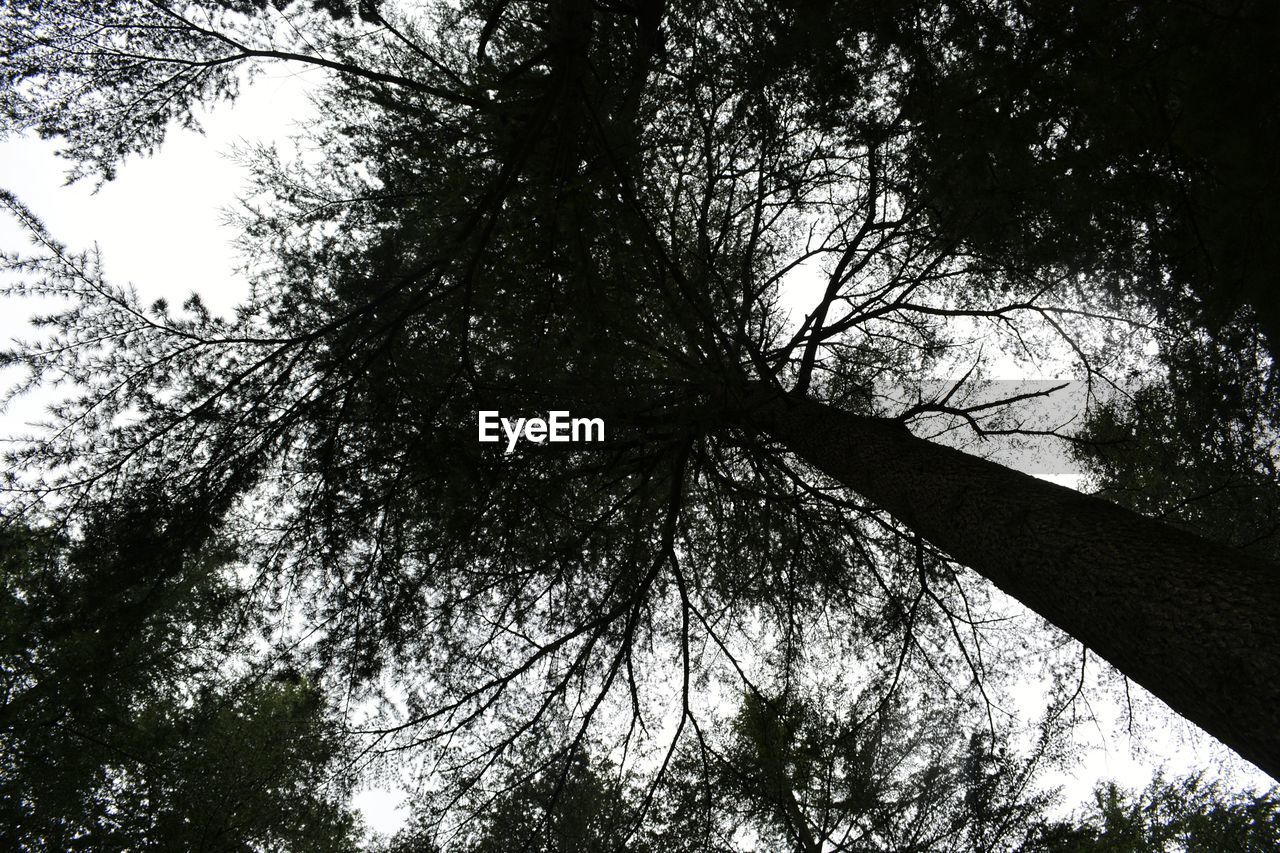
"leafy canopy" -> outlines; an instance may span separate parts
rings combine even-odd
[[[852,832],[860,820],[903,820],[901,800],[857,813],[836,806],[864,789],[843,763],[805,818],[784,802],[851,743],[846,714],[813,731],[789,718],[824,700],[883,710],[920,696],[907,720],[953,720],[934,762],[966,796],[961,823],[975,840],[1020,812],[1021,789],[983,781],[1019,721],[998,700],[1024,653],[1043,652],[1055,686],[1035,740],[1047,750],[1076,706],[1075,652],[1008,619],[988,586],[863,498],[816,475],[750,425],[752,389],[784,388],[941,437],[963,427],[984,440],[1038,435],[980,384],[1000,358],[1028,372],[1073,370],[1095,390],[1149,365],[1133,343],[1159,339],[1160,315],[1193,316],[1179,279],[1201,269],[1174,250],[1190,220],[1164,199],[1212,189],[1169,157],[1143,157],[1146,123],[1079,114],[1077,100],[1102,73],[1079,28],[1053,29],[1065,15],[1129,45],[1148,24],[1107,30],[1094,7],[869,3],[554,2],[291,4],[115,0],[90,6],[58,1],[5,7],[4,114],[8,126],[63,138],[74,173],[110,177],[123,156],[151,150],[201,105],[232,97],[252,62],[274,60],[333,71],[299,158],[263,146],[251,159],[253,190],[238,213],[253,293],[231,318],[211,315],[195,296],[176,309],[105,280],[95,255],[65,248],[11,195],[3,200],[32,233],[35,250],[4,256],[18,293],[65,300],[42,320],[45,337],[8,355],[29,370],[28,388],[68,384],[49,431],[9,453],[12,510],[67,527],[76,548],[91,548],[85,506],[97,507],[103,537],[153,530],[155,542],[88,571],[95,583],[120,570],[178,595],[145,594],[147,619],[227,631],[261,682],[247,717],[268,731],[282,718],[320,726],[307,691],[342,698],[358,764],[408,755],[421,763],[431,826],[449,831],[491,808],[504,769],[560,767],[552,801],[596,786],[578,756],[604,754],[642,782],[637,804],[619,812],[632,839],[672,779],[696,765],[706,780],[735,767],[743,818],[802,844],[815,825]],[[565,408],[607,421],[604,445],[527,447],[510,456],[474,441],[478,409],[518,416]],[[519,825],[549,789],[543,782],[495,815]],[[286,650],[305,678],[273,683],[266,647]],[[214,558],[221,542],[234,541],[234,568],[178,580]],[[1025,91],[994,86],[1011,68],[1037,67]],[[906,769],[877,783],[889,791],[925,790]],[[765,696],[780,709],[781,723],[750,722]],[[290,772],[324,764],[324,737]],[[1172,98],[1210,86],[1198,78],[1171,83]],[[1152,23],[1185,32],[1191,11]],[[713,733],[747,736],[717,755]],[[810,745],[777,743],[773,724]],[[803,317],[787,310],[798,293],[809,295]],[[145,493],[144,526],[127,511]],[[779,766],[779,749],[812,752]],[[232,723],[201,716],[204,733]],[[963,376],[938,394],[936,376]],[[191,690],[186,674],[165,689]]]

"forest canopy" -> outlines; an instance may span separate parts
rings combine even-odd
[[[1052,816],[1040,774],[1069,765],[1092,695],[1138,685],[1268,774],[1280,773],[1280,596],[1272,343],[1280,321],[1273,294],[1278,12],[1268,3],[955,3],[859,0],[797,3],[545,0],[483,2],[44,0],[3,6],[0,106],[4,130],[58,140],[72,180],[111,181],[126,158],[164,154],[166,135],[236,97],[270,62],[328,73],[296,155],[266,142],[247,157],[249,188],[234,212],[250,296],[227,317],[186,292],[152,302],[104,274],[99,253],[65,245],[18,196],[0,195],[31,240],[3,254],[8,297],[40,300],[35,332],[3,356],[21,375],[11,393],[55,393],[47,423],[6,450],[0,814],[21,849],[93,849],[126,837],[140,849],[351,849],[359,833],[343,799],[360,780],[394,775],[413,788],[413,820],[389,850],[1102,850],[1121,836],[1152,849],[1275,842],[1276,797],[1233,793],[1193,775],[1129,795],[1110,787],[1072,823]],[[525,418],[562,410],[605,422],[603,442],[486,444],[476,441],[479,411]],[[1070,456],[1083,476],[1076,491],[1015,470],[1035,447]],[[1069,416],[1046,422],[1044,405],[1065,383],[1080,393]],[[1013,697],[1029,678],[1040,686],[1033,708]]]

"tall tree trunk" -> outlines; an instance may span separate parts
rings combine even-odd
[[[959,562],[965,564],[1081,642],[1182,714],[1275,778],[1280,778],[1280,567],[1106,502],[917,437],[895,422],[852,414],[810,399],[765,393],[755,390],[743,407],[742,417],[815,468],[854,489]]]

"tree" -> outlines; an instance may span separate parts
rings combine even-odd
[[[984,617],[991,594],[972,569],[1069,633],[1265,770],[1279,770],[1280,610],[1275,565],[917,436],[958,421],[986,441],[1010,432],[989,417],[1020,400],[980,401],[970,395],[994,349],[1031,366],[1066,352],[1095,383],[1124,366],[1126,344],[1159,321],[1131,290],[1109,288],[1054,260],[978,251],[915,172],[924,128],[900,98],[916,67],[895,20],[926,50],[945,50],[968,12],[879,3],[801,62],[818,18],[759,5],[649,2],[603,7],[574,0],[428,8],[192,3],[178,8],[157,1],[104,3],[89,18],[59,3],[10,11],[7,114],[16,124],[69,135],[72,158],[103,171],[123,153],[157,145],[169,120],[230,89],[234,64],[261,58],[311,63],[337,72],[309,138],[325,157],[290,163],[266,149],[255,159],[256,194],[241,215],[256,290],[234,318],[213,317],[194,297],[177,312],[103,280],[94,256],[63,248],[15,198],[5,198],[38,247],[7,259],[25,291],[72,298],[46,319],[50,340],[13,353],[37,384],[67,379],[81,390],[54,414],[62,429],[11,454],[11,488],[36,511],[75,518],[80,500],[103,504],[144,484],[192,518],[190,548],[227,529],[243,533],[243,568],[303,625],[296,635],[331,690],[389,701],[362,729],[369,751],[437,750],[434,770],[460,796],[554,720],[567,758],[605,728],[623,752],[667,723],[652,775],[660,782],[685,738],[697,738],[721,677],[770,689],[850,652],[886,674],[877,702],[913,684],[973,697],[995,731],[990,695],[1014,654]],[[565,408],[605,418],[608,439],[599,445],[524,447],[510,454],[474,442],[477,410],[527,414]],[[803,265],[821,266],[820,287],[803,322],[789,325],[778,293]],[[947,394],[928,394],[928,377],[965,371]]]
[[[1132,290],[1171,317],[1190,314],[1202,325],[1219,330],[1244,309],[1256,317],[1274,347],[1280,328],[1280,307],[1270,282],[1279,259],[1274,253],[1275,210],[1270,201],[1280,177],[1274,160],[1279,66],[1267,47],[1280,31],[1280,18],[1273,4],[1263,2],[1151,3],[1054,2],[959,10],[944,22],[946,51],[919,31],[934,22],[905,14],[885,29],[913,64],[902,98],[904,112],[921,129],[912,142],[909,193],[924,193],[934,214],[975,250],[1033,266],[1053,265],[1111,280],[1113,287]]]
[[[354,849],[354,820],[344,804],[345,784],[333,775],[345,746],[318,689],[296,673],[219,673],[216,661],[235,650],[224,619],[238,597],[222,571],[228,555],[211,552],[183,561],[153,524],[163,513],[144,504],[129,515],[100,521],[73,547],[46,531],[10,526],[0,532],[4,598],[0,616],[0,671],[4,697],[0,709],[0,836],[14,850],[255,850],[267,845],[333,851]],[[108,526],[128,521],[137,526],[124,530]]]
[[[478,820],[437,844],[429,809],[420,810],[414,823],[378,849],[399,853],[427,851],[549,850],[562,852],[667,850],[705,853],[751,849],[804,852],[815,850],[905,853],[912,851],[1006,850],[1021,853],[1084,853],[1088,851],[1265,851],[1275,847],[1280,805],[1275,792],[1231,792],[1198,774],[1169,780],[1159,773],[1145,790],[1129,791],[1106,781],[1069,817],[1050,816],[1062,800],[1056,791],[1027,791],[1031,766],[1015,760],[981,732],[956,740],[946,713],[920,727],[906,707],[852,708],[843,722],[824,718],[806,703],[746,698],[710,756],[715,768],[708,774],[696,749],[681,755],[659,796],[659,807],[641,830],[634,827],[643,810],[638,793],[619,781],[626,776],[613,763],[580,755],[567,766],[539,766],[538,759],[512,763],[495,790],[477,796]]]
[[[668,817],[655,845],[665,850],[735,850],[734,840],[750,831],[758,849],[791,850],[801,853],[826,850],[875,851],[1013,849],[1040,825],[1041,814],[1054,799],[1052,792],[1033,790],[1038,755],[1024,761],[1014,758],[1003,737],[980,729],[964,732],[964,714],[945,698],[916,693],[884,703],[868,692],[851,701],[832,702],[838,697],[759,697],[748,694],[715,746],[682,754],[659,811]]]
[[[1193,328],[1176,329],[1162,345],[1160,373],[1152,380],[1125,389],[1127,393],[1096,409],[1087,425],[1088,442],[1077,444],[1079,456],[1091,473],[1097,490],[1112,500],[1150,516],[1161,518],[1273,561],[1277,560],[1276,541],[1277,495],[1273,451],[1277,403],[1264,341],[1253,329],[1237,327],[1222,330],[1211,342]]]
[[[1037,839],[1026,848],[1030,851],[1158,851],[1181,850],[1191,853],[1225,850],[1258,851],[1273,849],[1280,837],[1277,816],[1278,803],[1273,792],[1222,797],[1217,785],[1205,782],[1201,777],[1191,776],[1169,781],[1157,777],[1143,792],[1125,792],[1112,783],[1100,786],[1094,793],[1094,802],[1074,822],[1045,822]]]
[[[419,812],[417,823],[398,833],[387,845],[389,853],[413,853],[443,849],[481,853],[522,849],[531,853],[575,853],[579,851],[597,851],[643,853],[654,848],[634,836],[639,815],[636,802],[619,782],[616,768],[601,766],[582,753],[569,760],[530,771],[537,763],[510,768],[502,788],[484,797],[485,808],[473,825],[465,827],[441,849],[433,840],[433,824],[426,809]]]
[[[920,851],[1013,849],[1043,831],[1053,794],[1028,790],[1035,762],[1019,762],[981,731],[962,735],[961,716],[947,701],[921,696],[885,705],[865,695],[827,717],[833,696],[796,698],[745,696],[723,727],[707,731],[705,742],[682,749],[654,798],[652,813],[645,820],[645,792],[625,784],[628,775],[613,762],[580,754],[567,766],[528,755],[510,763],[493,789],[473,794],[476,819],[451,833],[436,832],[429,803],[418,802],[416,820],[387,844],[389,852],[523,850],[538,851],[677,851],[681,853],[719,853],[747,849],[783,851]]]

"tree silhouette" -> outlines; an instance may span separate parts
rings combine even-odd
[[[0,746],[0,837],[14,850],[251,850],[270,845],[321,851],[355,850],[354,819],[340,803],[348,783],[332,774],[345,749],[341,729],[318,688],[294,670],[226,666],[229,655],[249,661],[233,630],[243,603],[221,570],[231,554],[212,548],[183,560],[175,546],[173,532],[154,529],[155,509],[142,500],[127,509],[98,514],[75,547],[41,532],[10,526],[0,531],[0,574],[4,581],[0,610]]]
[[[956,716],[947,713],[947,701],[922,703],[928,707],[918,715],[904,703],[866,707],[856,701],[831,719],[812,702],[747,696],[738,706],[731,725],[704,750],[682,749],[657,795],[651,815],[637,831],[644,793],[619,782],[625,775],[611,762],[578,754],[567,769],[555,765],[530,773],[538,763],[514,761],[474,822],[437,844],[436,822],[422,805],[415,821],[391,840],[386,849],[400,853],[437,850],[664,850],[706,853],[743,849],[743,838],[752,838],[755,848],[803,853],[815,850],[881,851],[1010,849],[1042,834],[1050,794],[1025,791],[1031,765],[1009,759],[1002,748],[993,749],[982,732],[956,738]]]
[[[1270,359],[1260,335],[1250,328],[1230,327],[1210,342],[1200,331],[1185,327],[1172,329],[1160,351],[1164,376],[1094,411],[1087,429],[1095,444],[1078,443],[1078,452],[1103,492],[1114,501],[1274,561],[1277,557],[1275,520],[1277,500],[1270,424],[1276,420],[1275,385],[1269,381]]]
[[[85,505],[108,507],[140,492],[154,496],[155,524],[186,554],[234,531],[244,576],[279,642],[295,645],[317,680],[379,710],[358,726],[366,758],[408,750],[434,755],[431,773],[451,782],[443,809],[458,804],[511,754],[554,730],[547,762],[593,747],[641,752],[652,781],[641,815],[689,742],[701,750],[725,680],[763,696],[849,654],[880,674],[874,704],[911,689],[971,696],[993,747],[999,727],[989,692],[1011,674],[1011,633],[987,618],[992,581],[1268,772],[1280,770],[1279,586],[1274,564],[930,440],[959,427],[986,443],[1041,432],[1006,420],[1025,395],[974,397],[996,352],[1033,371],[1065,359],[1096,390],[1141,358],[1129,348],[1161,323],[1148,291],[1090,277],[1052,253],[996,252],[928,179],[930,133],[914,97],[938,50],[986,56],[966,10],[875,3],[825,29],[830,3],[783,11],[760,4],[528,2],[429,6],[140,2],[9,8],[5,114],[13,125],[66,136],[73,161],[106,176],[124,154],[152,149],[200,103],[233,95],[237,65],[261,59],[313,64],[336,72],[306,142],[322,156],[289,160],[265,148],[253,158],[255,188],[240,214],[254,293],[232,318],[213,317],[194,296],[177,311],[104,280],[94,255],[64,248],[15,197],[4,199],[33,235],[35,251],[6,257],[20,293],[62,296],[42,339],[9,355],[31,371],[27,387],[72,382],[50,431],[10,454],[13,508],[73,525]],[[606,420],[602,444],[522,446],[513,453],[475,441],[478,410],[527,415],[562,409]],[[781,296],[806,271],[815,286],[803,320],[791,322]],[[1003,20],[1011,39],[1037,30],[1010,6]],[[1135,190],[1124,201],[1137,211],[1150,201]],[[930,378],[963,375],[935,394]]]
[[[644,851],[655,849],[707,853],[746,849],[863,851],[868,852],[1015,850],[1024,853],[1056,851],[1262,851],[1274,848],[1280,804],[1273,792],[1230,792],[1197,774],[1169,780],[1159,773],[1144,791],[1128,791],[1113,783],[1099,785],[1084,806],[1068,817],[1051,817],[1052,792],[1027,793],[1029,766],[1011,759],[1003,748],[992,750],[981,733],[956,741],[945,713],[924,727],[904,718],[904,708],[881,708],[875,721],[853,714],[842,723],[816,714],[808,704],[747,699],[740,707],[709,774],[695,751],[681,755],[660,796],[660,805],[640,833],[628,833],[639,810],[639,795],[621,783],[617,766],[579,753],[568,765],[529,774],[529,766],[514,761],[477,821],[441,844],[427,811],[377,849],[391,853],[432,853],[437,850]]]
[[[1266,46],[1280,30],[1280,19],[1273,4],[1251,1],[1228,3],[1125,3],[1055,2],[1016,7],[1017,23],[1011,27],[999,8],[959,10],[948,23],[946,52],[919,40],[911,24],[900,25],[898,42],[917,64],[903,99],[904,109],[921,127],[911,154],[913,191],[928,193],[933,211],[976,249],[1035,266],[1047,263],[1086,273],[1133,292],[1173,316],[1189,313],[1211,328],[1220,328],[1248,305],[1275,346],[1280,326],[1280,309],[1269,281],[1278,259],[1273,252],[1274,209],[1267,201],[1280,177],[1275,162],[1278,64]]]
[[[1143,792],[1125,792],[1113,784],[1100,786],[1094,793],[1094,802],[1073,822],[1044,822],[1027,851],[1101,851],[1116,850],[1161,851],[1173,849],[1192,851],[1236,850],[1260,851],[1272,848],[1280,838],[1280,827],[1277,823],[1277,802],[1273,794],[1223,796],[1216,786],[1195,775],[1169,781],[1158,776]]]

